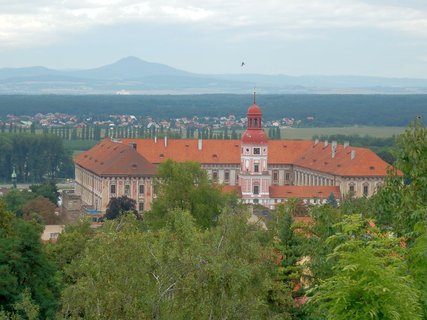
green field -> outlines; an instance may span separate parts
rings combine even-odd
[[[82,152],[89,149],[98,143],[98,141],[88,140],[63,140],[64,148],[71,151],[73,156]]]
[[[315,135],[321,136],[324,135],[335,135],[339,134],[346,135],[356,135],[363,136],[368,135],[374,137],[383,138],[390,137],[394,135],[398,135],[403,132],[407,128],[403,127],[368,127],[355,126],[351,127],[341,127],[319,128],[285,128],[281,130],[281,139],[311,139]]]

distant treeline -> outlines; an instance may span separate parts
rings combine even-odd
[[[35,183],[60,177],[73,177],[73,165],[71,156],[64,148],[61,138],[51,135],[12,134],[2,134],[0,137],[0,181],[5,181],[10,182],[13,168],[15,168],[18,182],[23,183]]]
[[[238,116],[245,116],[248,107],[252,102],[252,95],[210,94],[202,95],[146,95],[140,96],[90,95],[86,96],[44,95],[6,95],[0,96],[0,117],[4,117],[8,114],[23,115],[33,115],[37,113],[52,113],[57,112],[71,114],[79,116],[91,116],[95,119],[107,116],[111,114],[132,114],[138,116],[151,116],[164,119],[199,116],[225,116],[231,114]],[[359,125],[382,126],[407,126],[417,115],[427,118],[427,95],[257,95],[257,102],[262,108],[265,120],[277,119],[287,117],[298,119],[305,119],[313,116],[315,120],[302,122],[310,126],[336,126]]]

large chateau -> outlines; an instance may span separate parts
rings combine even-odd
[[[235,190],[244,203],[260,204],[273,209],[275,204],[286,201],[290,198],[300,198],[311,204],[324,203],[332,193],[338,200],[348,193],[353,193],[356,197],[371,196],[382,183],[387,174],[388,164],[369,149],[352,147],[348,143],[341,145],[334,142],[279,140],[269,140],[262,128],[262,111],[256,103],[254,95],[254,103],[249,107],[247,115],[247,128],[240,140],[218,140],[158,139],[124,139],[119,141],[106,138],[91,149],[77,156],[75,160],[76,193],[81,196],[83,203],[97,211],[104,213],[110,198],[125,195],[136,200],[138,211],[149,210],[153,197],[153,181],[156,175],[156,166],[168,158],[179,162],[188,161],[198,161],[208,173],[212,180],[223,185],[225,191]]]

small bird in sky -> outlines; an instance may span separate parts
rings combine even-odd
[[[241,67],[245,66],[245,62],[242,62],[241,65]]]

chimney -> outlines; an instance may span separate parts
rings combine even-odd
[[[165,149],[167,147],[168,143],[168,137],[166,136],[164,136],[164,143]]]
[[[154,138],[154,142],[157,143],[157,135],[155,135]]]
[[[351,150],[351,160],[354,160],[356,156],[356,150]]]
[[[332,158],[334,158],[336,154],[337,145],[337,141],[332,141],[331,147],[331,151],[332,155],[331,153]]]
[[[319,139],[315,139],[314,143],[315,147],[319,142]]]
[[[328,140],[325,140],[324,143],[324,144],[325,149],[328,145]]]
[[[198,141],[198,149],[199,151],[202,150],[203,143],[202,142],[202,138],[199,138]]]
[[[343,147],[344,145],[344,149],[347,149],[345,148],[349,147],[350,143],[349,141],[345,141]]]

